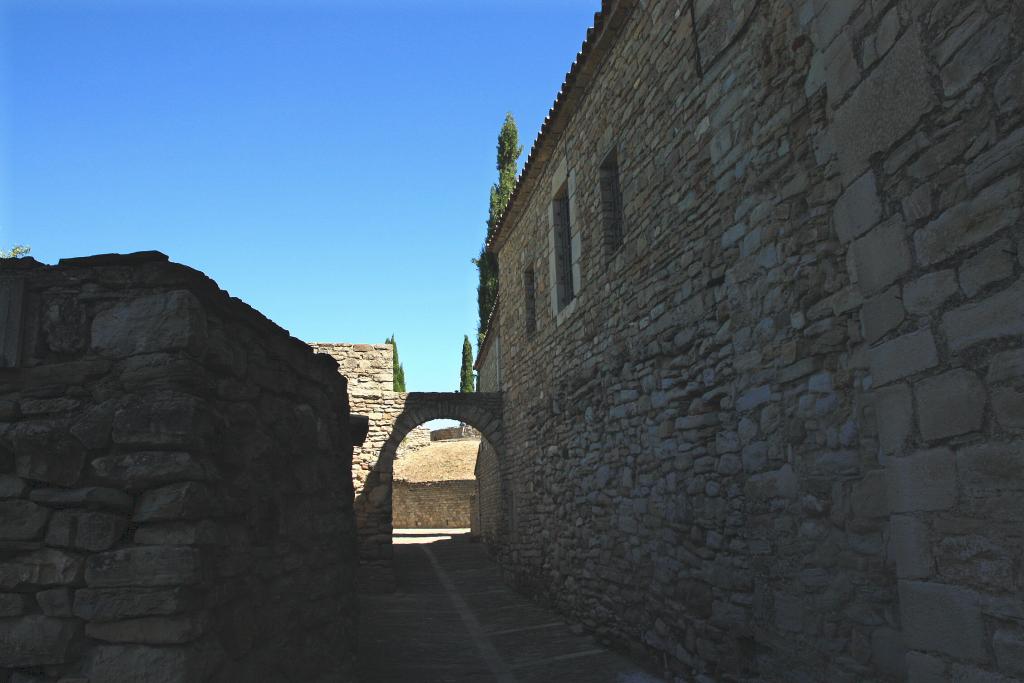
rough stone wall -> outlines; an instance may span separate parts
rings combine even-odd
[[[394,483],[393,500],[393,527],[398,528],[471,528],[471,510],[470,501],[476,490],[476,482],[472,480],[455,480],[432,482],[412,482],[397,479]]]
[[[472,528],[474,534],[480,536],[492,546],[497,547],[505,530],[503,523],[503,515],[506,503],[503,492],[500,465],[496,451],[485,438],[480,444],[474,473],[476,480],[475,505],[476,511]]]
[[[1024,675],[1022,589],[1024,295],[1021,162],[1024,157],[1022,27],[1024,5],[1013,2],[788,1],[685,3],[656,0],[637,3],[547,159],[529,171],[538,176],[499,252],[502,285],[499,312],[510,513],[500,557],[521,585],[538,592],[607,638],[640,647],[677,671],[738,680],[995,680]],[[580,247],[578,296],[557,315],[552,304],[551,203],[563,181],[568,185],[570,218]],[[615,150],[624,209],[624,241],[617,249],[605,237],[599,168]],[[521,272],[536,273],[536,331],[529,332]]]
[[[335,367],[197,271],[169,262],[159,253],[68,259],[51,268],[29,259],[0,262],[0,305],[5,367],[0,368],[0,680],[165,681],[351,680],[355,621],[353,576],[355,557],[346,388]]]
[[[430,432],[432,441],[439,441],[461,439],[479,439],[481,436],[479,431],[468,425],[463,424],[456,427],[436,429]]]
[[[421,425],[408,433],[403,440],[397,452],[397,457],[402,457],[405,453],[410,453],[425,447],[431,444],[433,440],[433,436],[431,431],[428,427]]]

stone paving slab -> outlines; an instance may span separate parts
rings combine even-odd
[[[464,530],[425,530],[418,532],[397,529],[394,556],[397,589],[395,593],[364,595],[361,599],[359,670],[361,683],[577,683],[656,683],[662,681],[624,658],[605,649],[589,637],[575,634],[556,613],[546,610],[503,585],[498,569],[481,545],[470,542]]]

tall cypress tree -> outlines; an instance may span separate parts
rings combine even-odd
[[[498,182],[491,186],[486,240],[491,239],[506,208],[515,185],[518,158],[523,150],[518,141],[518,129],[511,113],[507,113],[498,137],[496,166],[499,174]],[[486,251],[486,241],[479,257],[473,261],[479,269],[478,302],[479,315],[478,336],[478,344],[482,342],[486,334],[488,318],[497,297],[498,289],[498,265],[496,256]]]
[[[467,334],[465,335],[462,350],[462,357],[460,379],[460,392],[466,393],[474,391],[473,360],[472,348]]]
[[[404,368],[400,362],[397,344],[393,335],[384,341],[392,346],[393,352],[393,390],[397,392],[405,392],[406,388]]]

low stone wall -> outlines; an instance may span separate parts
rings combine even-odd
[[[401,457],[402,455],[416,451],[430,445],[432,441],[432,432],[428,427],[421,425],[408,433],[400,445],[395,456]]]
[[[354,533],[346,387],[335,363],[319,355],[196,271],[169,262],[159,253],[63,260],[53,268],[28,259],[0,262],[0,680],[37,681],[88,680],[92,683],[139,681],[351,680],[354,634]]]
[[[438,429],[431,431],[431,441],[439,441],[461,439],[480,439],[481,435],[479,431],[468,425],[463,424],[456,427]]]
[[[469,528],[471,524],[471,499],[476,493],[476,483],[472,480],[459,480],[432,482],[411,482],[396,480],[394,484],[393,497],[393,528]]]

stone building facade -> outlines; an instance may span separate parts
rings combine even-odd
[[[350,470],[351,444],[345,382],[330,359],[319,355],[199,273],[154,252],[63,260],[51,267],[27,258],[0,262],[0,680],[118,682],[159,680],[169,682],[318,680],[351,681],[355,642],[355,538]]]
[[[1024,235],[1022,188],[1024,149],[1024,5],[1006,0],[778,0],[718,2],[606,1],[537,139],[490,249],[498,255],[502,292],[481,362],[504,395],[503,486],[478,500],[497,512],[508,531],[489,536],[510,576],[602,636],[658,660],[674,671],[722,680],[863,681],[1009,680],[1024,677]]]

